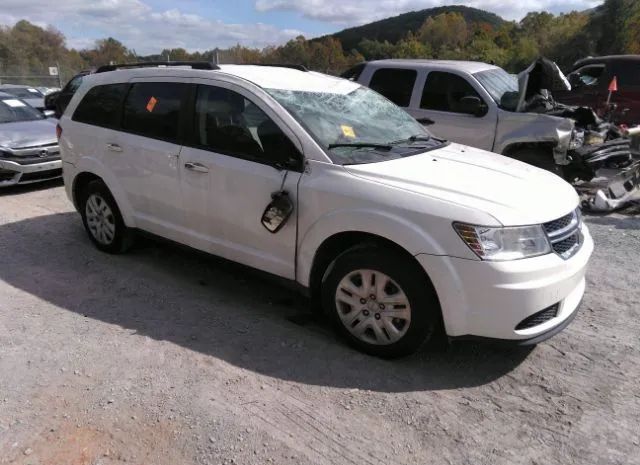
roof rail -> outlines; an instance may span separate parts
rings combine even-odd
[[[250,63],[247,65],[257,66],[272,67],[276,67],[287,68],[296,70],[304,72],[309,72],[309,69],[302,65],[293,64],[263,63]]]
[[[221,69],[217,65],[207,62],[185,61],[152,61],[148,62],[128,63],[121,64],[109,65],[100,66],[94,73],[100,73],[113,71],[118,69],[152,67],[168,67],[189,66],[193,69],[204,70],[217,70]]]

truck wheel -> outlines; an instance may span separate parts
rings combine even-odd
[[[339,256],[330,266],[322,284],[323,306],[330,316],[338,332],[349,344],[366,353],[385,358],[395,358],[413,353],[434,336],[441,328],[440,306],[435,291],[415,262],[389,250],[378,247],[354,248]]]
[[[554,157],[552,152],[548,150],[536,148],[523,148],[506,155],[517,160],[551,172],[559,176],[564,179],[563,167],[555,163]]]
[[[113,254],[123,253],[131,247],[134,235],[132,230],[126,227],[116,202],[106,185],[100,180],[96,180],[89,183],[82,191],[79,204],[79,208],[85,228],[91,240],[99,250]]]

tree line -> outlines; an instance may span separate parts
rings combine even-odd
[[[140,56],[116,39],[110,38],[98,40],[92,48],[78,50],[67,47],[64,35],[53,27],[43,28],[23,20],[10,27],[0,27],[0,76],[21,76],[46,74],[49,67],[58,64],[64,79],[68,79],[77,72],[106,64],[140,61],[219,61],[223,63],[282,63],[301,64],[311,69],[332,73],[338,73],[357,63],[367,60],[390,58],[426,58],[474,60],[494,63],[514,72],[520,71],[539,56],[545,56],[555,61],[565,69],[578,59],[588,56],[629,53],[640,54],[640,2],[636,0],[606,0],[603,5],[593,10],[556,15],[546,12],[531,12],[518,22],[504,22],[498,25],[480,21],[468,21],[460,12],[444,12],[426,19],[417,30],[408,30],[403,38],[395,42],[362,39],[353,49],[345,50],[340,41],[332,36],[311,40],[300,36],[280,46],[270,46],[263,49],[251,48],[239,45],[224,49],[212,49],[202,52],[189,52],[183,48],[165,49],[156,55]],[[52,85],[52,81],[30,80],[34,84]]]

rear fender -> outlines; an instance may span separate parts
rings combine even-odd
[[[128,200],[125,192],[117,178],[98,160],[92,157],[81,157],[77,162],[75,169],[77,173],[76,178],[82,173],[91,173],[101,178],[106,185],[116,201],[126,226],[132,228],[136,228],[134,214],[131,204]],[[74,198],[74,204],[78,200]]]

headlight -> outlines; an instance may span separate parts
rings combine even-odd
[[[499,261],[514,260],[538,256],[551,253],[551,246],[545,233],[540,225],[518,227],[492,227],[478,226],[460,223],[454,223],[454,228],[465,243],[483,260]]]
[[[574,129],[572,133],[572,135],[569,146],[569,150],[575,150],[583,146],[585,141],[585,135],[583,131],[579,131]]]

